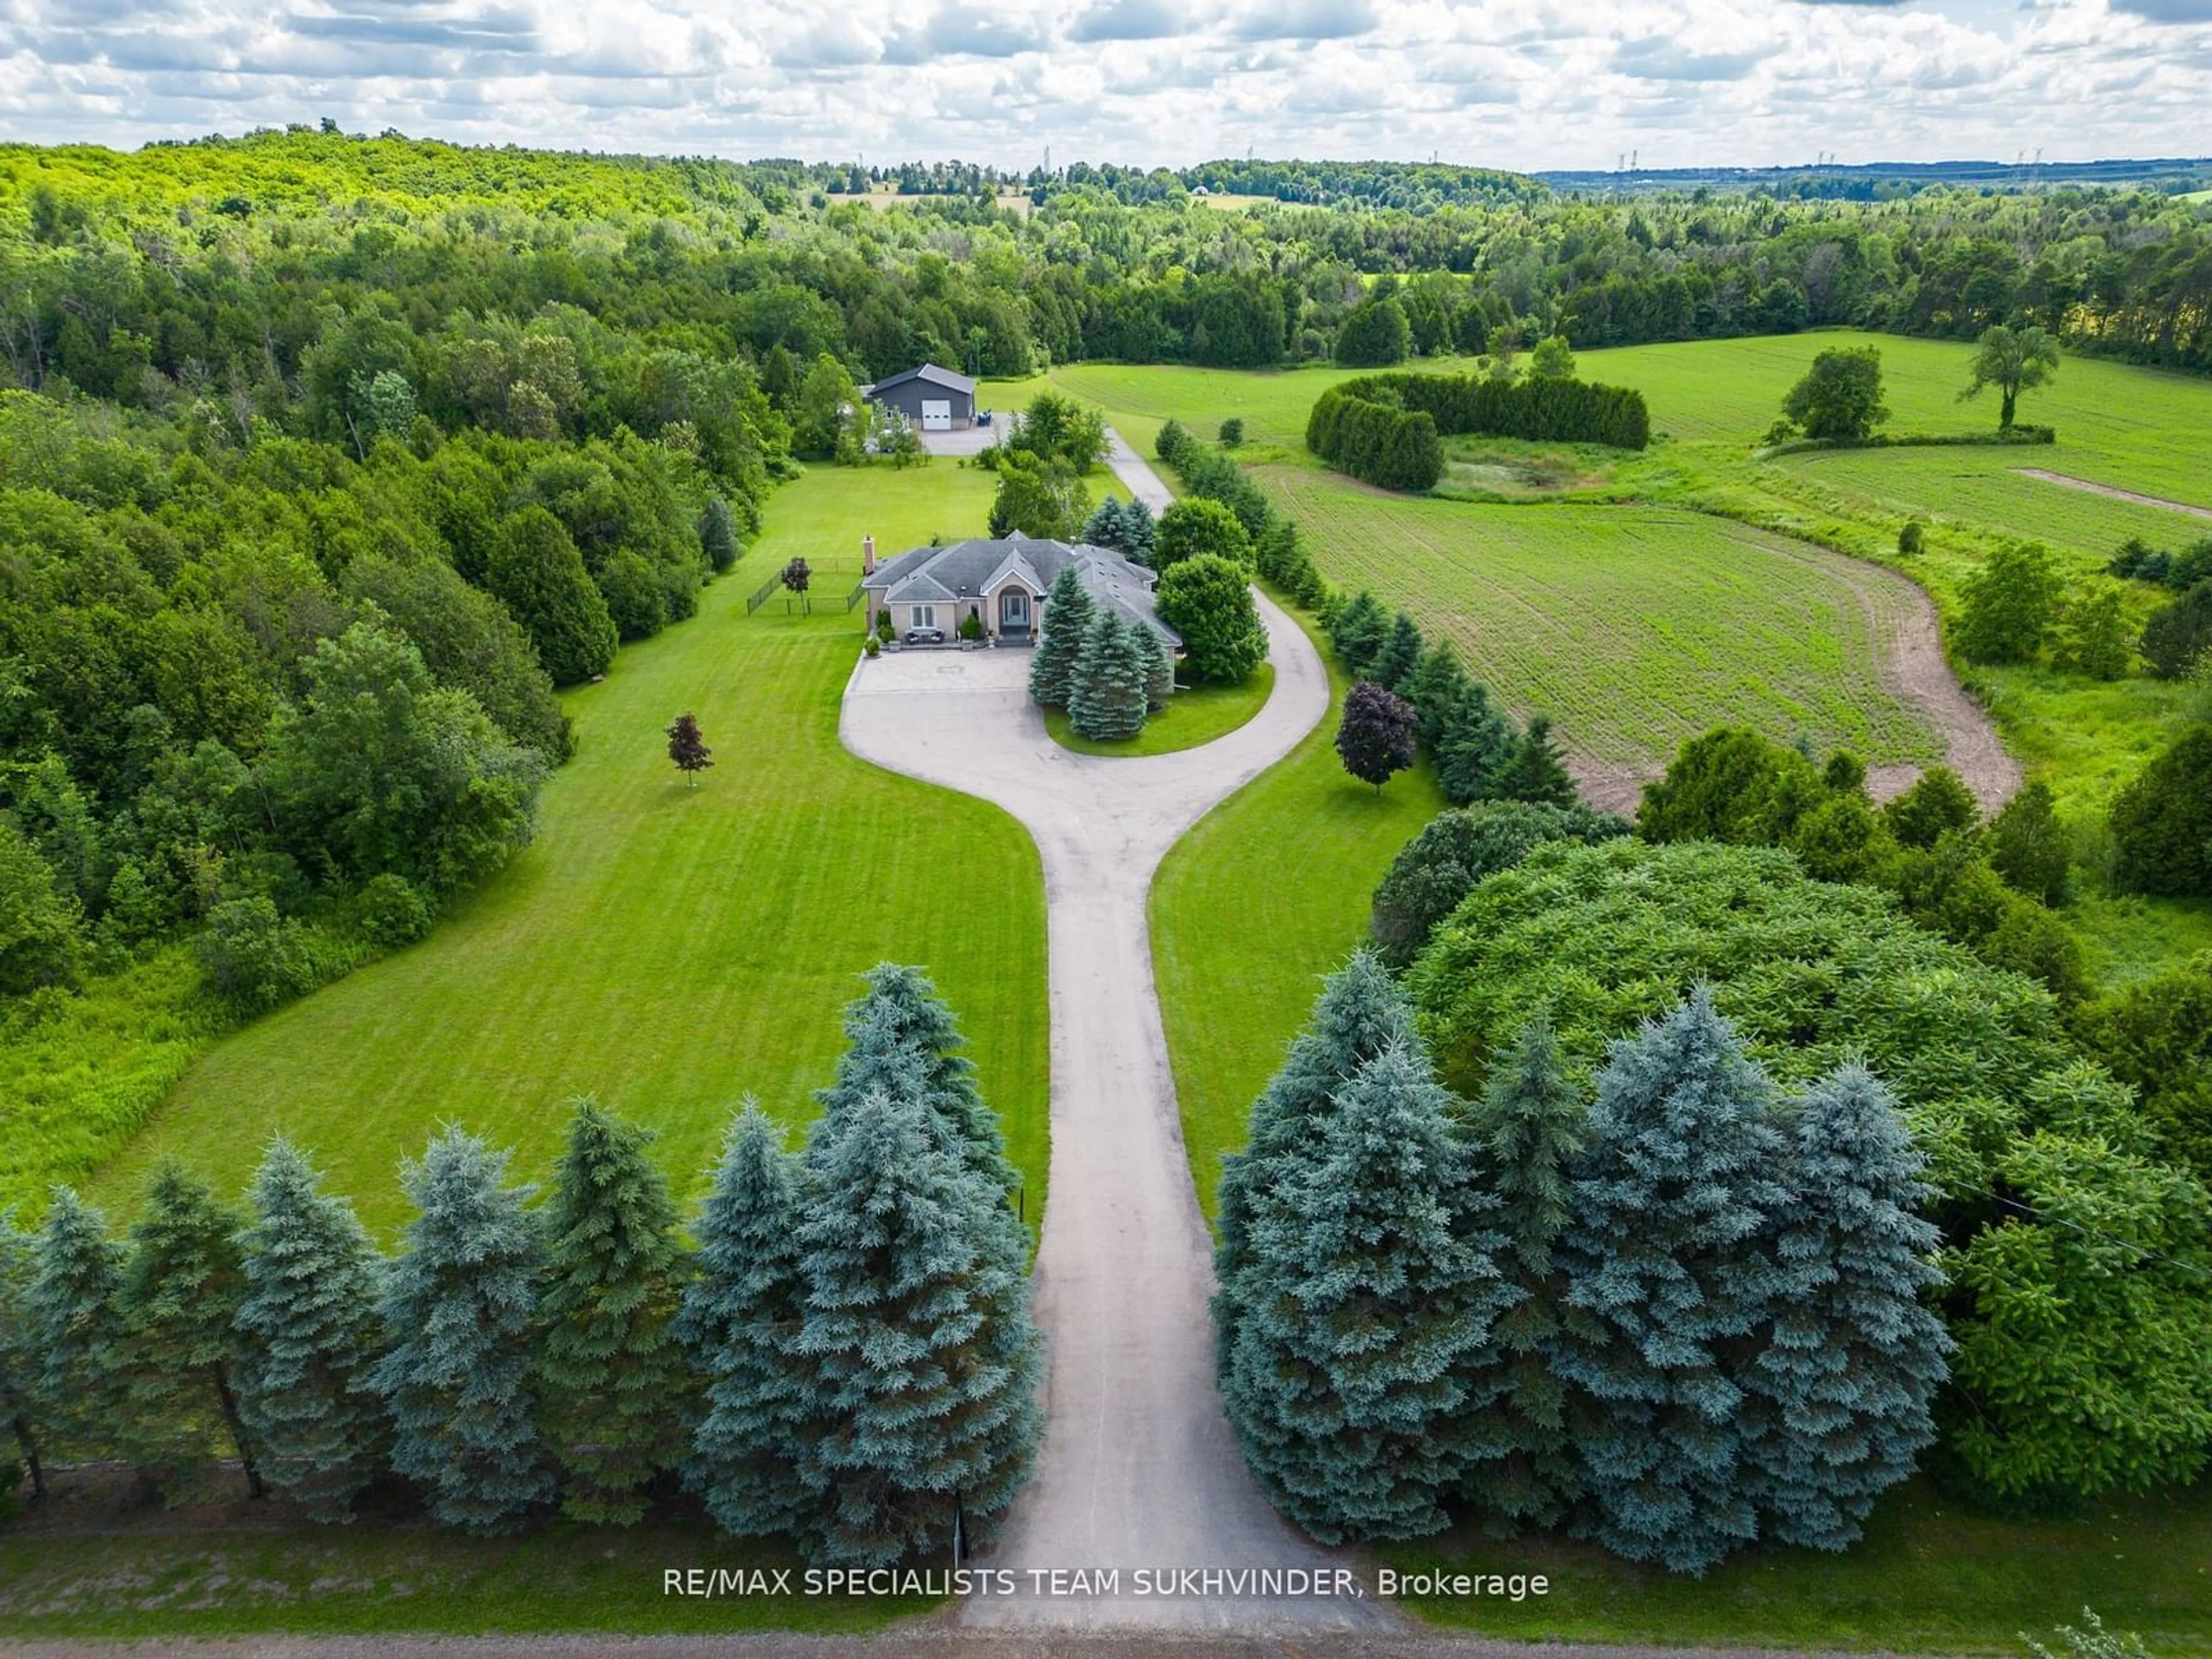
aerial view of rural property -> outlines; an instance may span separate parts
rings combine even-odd
[[[0,1659],[2212,1659],[2212,0],[0,0]]]

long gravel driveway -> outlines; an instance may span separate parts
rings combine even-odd
[[[1050,1343],[1048,1431],[1038,1466],[998,1544],[976,1565],[1014,1570],[1119,1571],[1120,1593],[976,1597],[959,1610],[963,1626],[1063,1629],[1164,1628],[1289,1632],[1386,1628],[1394,1616],[1372,1601],[1212,1595],[1133,1595],[1137,1569],[1282,1567],[1325,1571],[1349,1565],[1287,1528],[1251,1482],[1219,1407],[1212,1370],[1210,1239],[1194,1196],[1154,986],[1146,902],[1160,858],[1206,811],[1286,753],[1323,718],[1330,699],[1323,665],[1297,625],[1262,600],[1277,678],[1268,702],[1248,725],[1200,749],[1139,759],[1082,757],[1054,744],[1025,694],[1026,651],[900,653],[860,664],[844,696],[842,735],[850,750],[878,764],[999,803],[1028,827],[1041,851],[1048,901],[1052,1136],[1050,1187],[1036,1272],[1036,1307]]]

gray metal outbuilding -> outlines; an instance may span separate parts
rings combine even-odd
[[[968,429],[975,420],[976,381],[936,365],[927,364],[895,374],[862,389],[863,396],[880,404],[898,410],[915,428],[924,433]]]

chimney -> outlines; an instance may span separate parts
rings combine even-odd
[[[875,545],[872,534],[864,537],[863,548],[863,577],[873,574],[876,567]]]

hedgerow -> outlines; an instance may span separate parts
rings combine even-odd
[[[1641,392],[1565,379],[1506,380],[1396,373],[1346,380],[1321,395],[1308,418],[1307,447],[1339,469],[1382,488],[1413,491],[1432,489],[1443,471],[1441,436],[1470,434],[1534,441],[1583,442],[1640,451],[1650,442],[1649,412]]]

